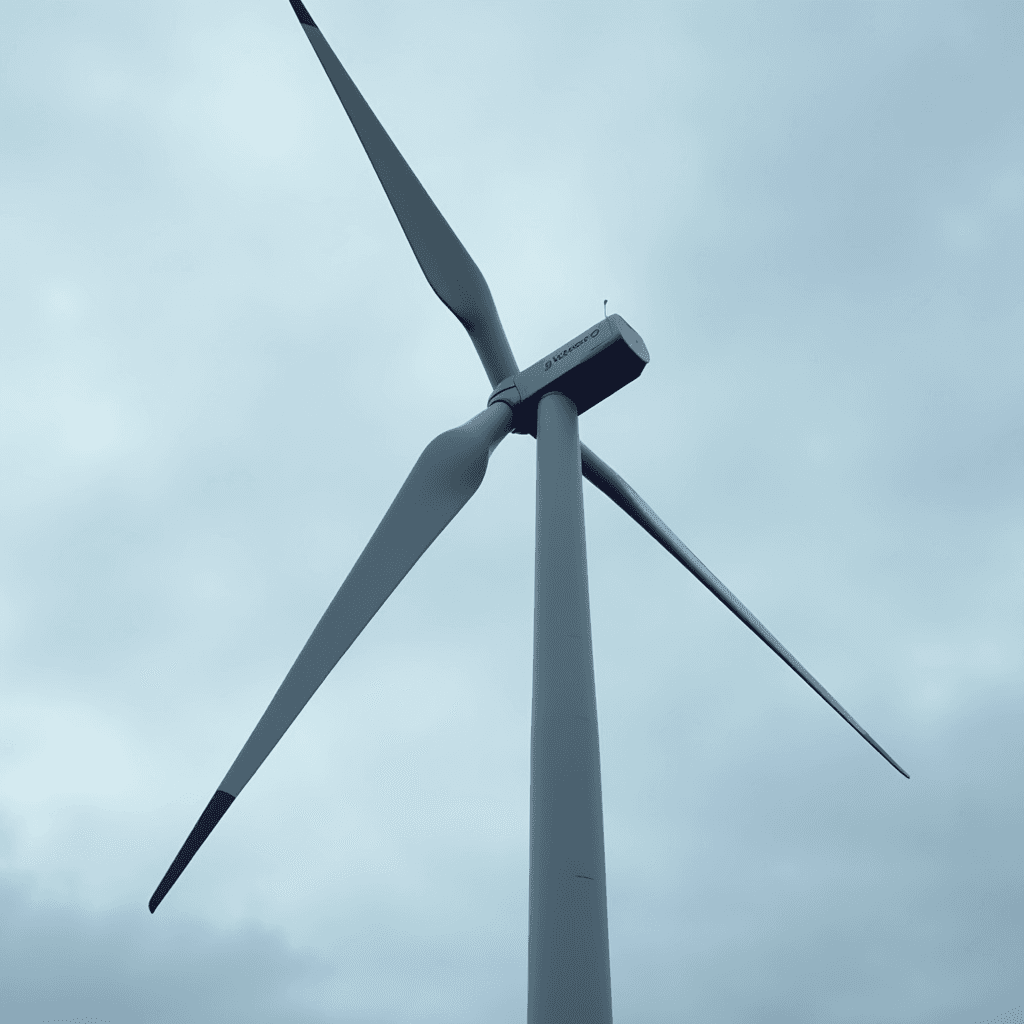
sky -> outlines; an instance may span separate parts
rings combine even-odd
[[[590,485],[584,485],[604,793],[613,997],[618,1022],[953,1024],[1024,1020],[1024,886],[1021,875],[1024,702],[1024,117],[1022,4],[378,3],[310,0],[311,14],[487,278],[521,367],[599,321],[604,299],[644,337],[652,359],[642,377],[581,418],[582,439],[621,474],[911,774],[905,781],[639,528]],[[515,1022],[525,1018],[534,481],[533,440],[510,436],[494,454],[485,483],[365,631],[231,809],[154,917],[146,901],[425,444],[483,409],[490,388],[463,329],[429,290],[336,98],[285,0],[156,3],[40,1],[0,12],[0,1020],[21,1024]]]

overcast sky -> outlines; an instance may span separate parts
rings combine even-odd
[[[1024,780],[1024,117],[1024,5],[692,5],[625,2],[462,4],[309,0],[310,12],[488,279],[521,366],[600,320],[604,298],[644,336],[652,360],[643,377],[582,418],[580,432],[912,774],[906,782],[632,522],[587,484],[585,498],[603,772],[614,1009],[624,1022],[955,1024],[1022,1019]],[[517,1021],[525,1019],[534,479],[533,440],[512,436],[497,450],[482,488],[364,632],[152,918],[146,901],[426,442],[482,409],[490,388],[464,331],[427,287],[343,111],[285,0],[41,3],[5,5],[0,30],[0,1020],[23,1024],[73,1020],[112,1024],[288,1024]]]

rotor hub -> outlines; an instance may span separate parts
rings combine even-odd
[[[545,394],[558,391],[573,401],[580,415],[637,378],[649,362],[649,354],[641,337],[618,314],[612,314],[537,362],[500,382],[490,396],[488,406],[501,401],[513,410],[513,432],[536,436],[538,403]]]

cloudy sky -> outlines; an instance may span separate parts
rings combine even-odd
[[[1012,1019],[1024,1005],[1023,787],[1024,783],[1024,301],[1024,6],[435,3],[309,1],[313,16],[487,277],[521,366],[598,321],[604,298],[642,334],[653,356],[644,376],[582,419],[581,432],[912,774],[906,782],[640,530],[588,484],[586,511],[603,768],[614,1006],[618,1022],[957,1024]],[[425,443],[482,409],[490,388],[463,330],[427,287],[336,98],[285,0],[42,2],[6,5],[0,23],[0,1019],[18,1024],[514,1022],[525,1019],[534,443],[514,436],[497,450],[484,486],[371,623],[152,918],[145,902]]]

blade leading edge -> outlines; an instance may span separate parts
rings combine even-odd
[[[150,900],[149,909],[153,913],[207,837],[336,664],[424,552],[475,493],[484,477],[490,453],[509,431],[512,411],[498,402],[462,426],[439,435],[424,450],[383,519],[296,660],[267,709],[199,819]]]
[[[315,23],[301,0],[289,0],[293,9],[345,109],[381,183],[427,281],[441,300],[465,327],[479,355],[492,386],[517,372],[517,367],[487,283],[479,269],[412,171],[362,96]]]
[[[583,476],[609,497],[667,550],[794,671],[835,711],[902,775],[909,779],[908,774],[732,593],[668,527],[626,481],[586,446],[581,444]]]

